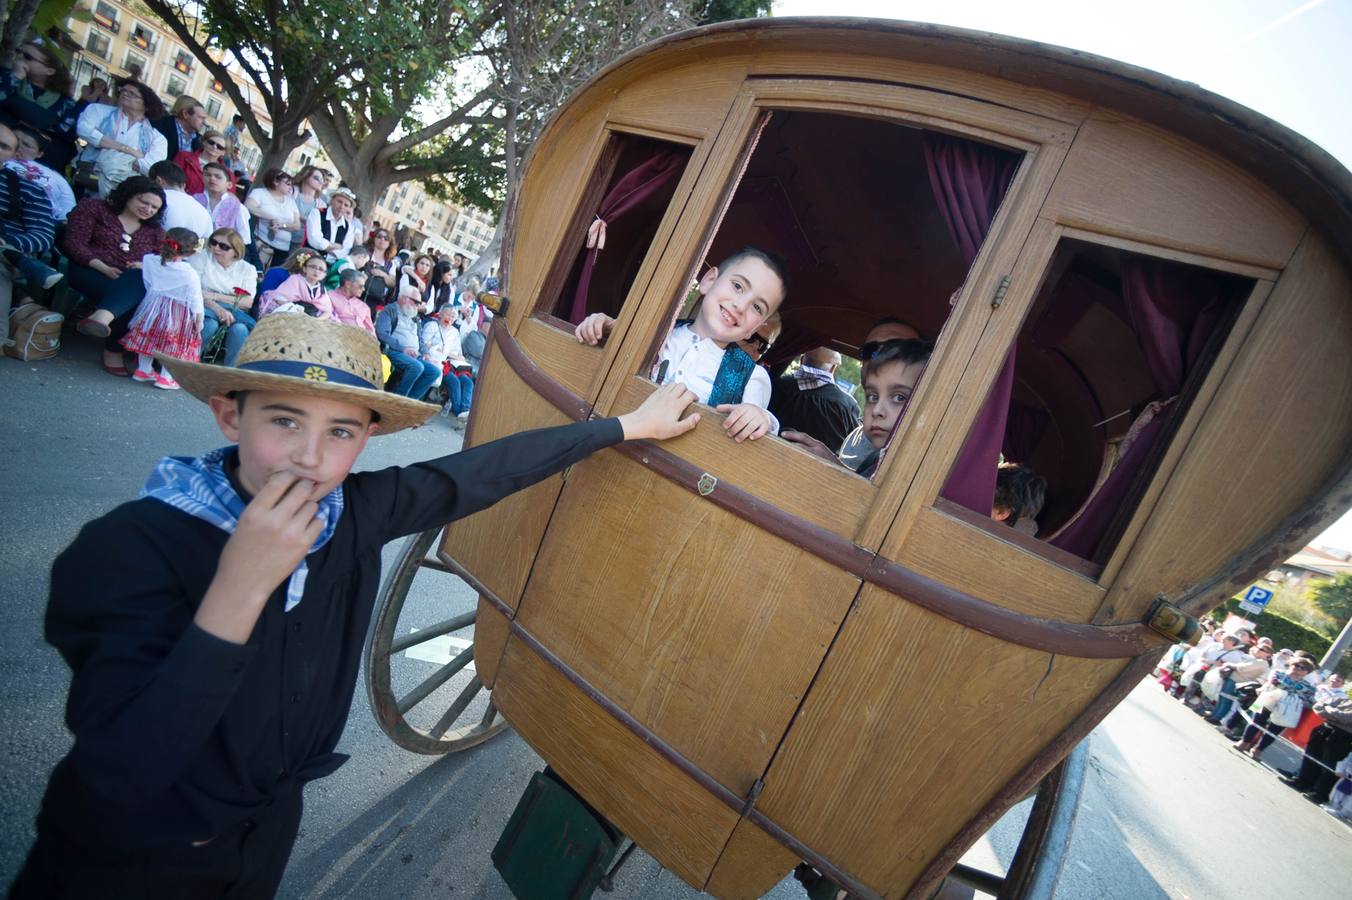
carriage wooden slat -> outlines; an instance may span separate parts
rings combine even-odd
[[[1196,614],[1267,562],[1265,545],[1308,538],[1348,503],[1352,432],[1352,179],[1332,160],[1282,128],[1200,89],[1087,55],[988,35],[895,23],[796,20],[722,26],[666,40],[611,67],[565,105],[531,152],[503,266],[515,303],[495,328],[472,418],[472,442],[630,407],[652,390],[647,365],[703,256],[732,239],[717,229],[759,142],[801,137],[815,114],[859,128],[929,129],[1020,152],[1023,160],[950,314],[940,305],[940,343],[875,480],[858,479],[778,440],[731,446],[713,415],[670,445],[610,450],[446,530],[438,557],[480,592],[475,666],[504,716],[586,800],[681,878],[720,897],[757,896],[805,858],[861,896],[925,896],[981,831],[1040,780],[1137,682],[1162,645],[1140,622],[1161,594]],[[1181,394],[1180,409],[1143,490],[1102,554],[1087,560],[1005,530],[939,496],[1010,347],[1022,332],[1067,245],[1186,263],[1244,280],[1236,311]],[[606,346],[581,347],[556,316],[587,222],[619,164],[615,135],[636,135],[690,149],[671,202],[655,221]],[[869,258],[836,277],[850,304],[788,300],[785,321],[816,330],[838,323],[847,347],[873,317],[890,311],[886,260]],[[841,245],[865,240],[878,200],[858,191],[859,222],[823,215],[820,269],[840,272]],[[828,176],[795,172],[802,206],[839,210]],[[915,275],[915,291],[942,299],[955,265],[950,257]],[[907,232],[923,254],[939,252],[933,233]],[[820,292],[826,276],[807,266],[805,296]],[[830,146],[818,144],[803,159],[819,162]]]

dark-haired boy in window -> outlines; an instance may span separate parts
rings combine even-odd
[[[722,427],[738,442],[778,432],[779,422],[768,410],[771,391],[770,377],[738,343],[750,338],[776,313],[788,290],[788,279],[782,260],[757,248],[745,248],[708,271],[697,285],[701,299],[693,319],[678,321],[664,342],[651,376],[660,385],[679,381],[695,393],[697,399],[728,415]],[[587,317],[574,330],[579,342],[598,346],[612,329],[616,319],[598,312]]]
[[[1046,479],[1038,475],[1029,467],[1016,463],[1002,463],[999,467],[991,517],[995,520],[1003,522],[1019,531],[1035,536],[1038,529],[1036,518],[1045,503]]]
[[[864,477],[871,477],[876,470],[882,451],[896,429],[933,350],[931,341],[917,339],[883,341],[865,362],[862,371],[865,400],[861,429],[873,450],[848,466],[823,443],[802,432],[784,431],[784,440],[802,445],[811,452],[852,469]]]

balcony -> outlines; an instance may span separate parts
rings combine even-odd
[[[96,10],[92,16],[94,22],[103,28],[115,34],[120,33],[120,21],[114,16],[110,16]]]
[[[182,73],[190,75],[193,71],[193,61],[190,56],[185,58],[186,54],[181,54],[173,61],[173,68]]]

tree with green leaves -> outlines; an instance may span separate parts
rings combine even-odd
[[[1352,619],[1352,573],[1341,573],[1331,580],[1317,582],[1310,587],[1310,595],[1313,602],[1319,609],[1334,620],[1340,628]]]

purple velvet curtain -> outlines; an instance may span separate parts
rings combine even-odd
[[[1053,545],[1087,559],[1094,559],[1101,542],[1178,407],[1174,401],[1224,313],[1227,298],[1226,284],[1213,274],[1201,270],[1142,257],[1124,256],[1121,269],[1122,297],[1130,321],[1161,397],[1168,403],[1140,430],[1120,460],[1076,519],[1052,540]]]
[[[932,190],[951,234],[968,268],[974,262],[1021,159],[1017,154],[965,140],[926,132],[923,147]],[[1004,440],[1014,376],[1015,353],[1012,348],[964,445],[941,495],[982,515],[990,515],[994,495],[999,454]]]
[[[597,216],[608,224],[612,224],[658,192],[668,187],[681,176],[689,151],[661,148],[648,158],[623,175],[605,194],[597,211]],[[568,317],[573,324],[580,323],[587,313],[587,300],[590,282],[600,248],[587,248],[583,246],[584,262]]]

